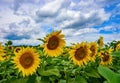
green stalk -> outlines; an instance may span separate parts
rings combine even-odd
[[[4,70],[3,79],[5,79],[6,73],[6,66],[5,64]]]
[[[68,83],[69,75],[67,71],[65,71],[66,83]]]

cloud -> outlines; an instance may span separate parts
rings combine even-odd
[[[57,1],[59,0],[54,0],[54,1],[46,4],[35,13],[40,17],[49,17],[53,16],[58,13],[58,12],[62,5],[63,1],[64,0]]]
[[[82,29],[77,29],[79,30],[73,29],[63,29],[63,33],[64,33],[66,37],[79,36],[85,34],[91,33],[95,33],[99,32],[97,29],[93,28],[84,28]]]
[[[85,40],[91,41],[97,39],[99,35],[103,35],[107,39],[106,41],[111,40],[106,37],[113,36],[110,34],[105,34],[101,33],[100,34],[101,30],[107,31],[111,31],[112,28],[113,32],[119,30],[119,25],[113,24],[111,24],[107,26],[103,26],[99,28],[94,28],[94,26],[98,26],[105,22],[110,20],[111,16],[115,17],[116,13],[119,14],[119,4],[117,5],[115,9],[110,12],[105,10],[105,6],[106,7],[108,8],[112,3],[112,5],[118,3],[119,0],[115,1],[109,0],[99,0],[101,1],[93,0],[1,0],[0,11],[0,34],[1,34],[0,38],[2,41],[6,41],[9,39],[14,41],[12,42],[16,45],[23,44],[31,44],[36,45],[40,43],[40,42],[36,39],[45,37],[45,35],[49,33],[53,30],[62,30],[66,37],[66,39],[67,43],[83,41]],[[115,37],[118,32],[117,31],[114,35]],[[116,40],[118,38],[117,36]],[[2,5],[5,4],[7,5]]]
[[[104,42],[106,45],[109,41],[110,42],[114,40],[119,41],[120,39],[120,34],[116,33],[112,34],[107,34],[93,33],[87,33],[89,34],[85,34],[77,36],[70,36],[66,38],[66,41],[68,46],[72,44],[70,43],[76,43],[85,41],[90,42],[97,41],[101,35],[102,36],[104,37]]]
[[[77,3],[73,2],[65,3],[65,1],[58,2],[60,1],[55,0],[54,2],[49,2],[51,3],[46,4],[36,12],[37,17],[36,21],[39,22],[47,22],[51,24],[55,24],[54,27],[67,28],[76,28],[74,29],[82,28],[86,28],[86,27],[88,28],[92,26],[96,26],[101,24],[105,21],[109,19],[110,15],[110,13],[106,13],[104,9],[105,8],[99,7],[98,3],[93,1],[94,0],[90,1],[88,0],[86,4],[86,1],[81,0],[81,1]],[[63,3],[68,5],[66,6],[61,6],[64,4]],[[58,3],[59,2],[59,4],[57,4],[57,7],[55,3]],[[54,6],[56,7],[53,7]]]
[[[36,20],[36,22],[48,22],[48,23],[52,23],[54,21],[54,18],[56,18],[57,16],[60,13],[60,11],[63,6],[67,2],[63,0],[59,0],[59,1],[58,0],[55,0],[48,3],[47,3],[36,11],[35,20]],[[51,19],[53,19],[53,21]],[[50,21],[51,20],[51,21]]]
[[[5,37],[3,38],[10,40],[17,40],[26,39],[30,39],[30,36],[25,34],[25,35],[16,36],[18,35],[11,33]]]
[[[119,33],[120,31],[120,27],[119,29],[120,25],[116,23],[112,23],[106,26],[104,26],[98,29],[100,33],[101,32],[104,31],[102,32],[107,32],[110,33],[108,32],[115,33]]]

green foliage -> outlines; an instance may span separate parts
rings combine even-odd
[[[60,73],[58,69],[51,69],[47,70],[39,69],[38,73],[43,76],[49,76],[54,75],[60,77]]]
[[[112,54],[112,56],[116,57],[120,57],[120,51],[114,51]]]
[[[105,67],[100,65],[99,67],[100,61],[99,55],[98,57],[97,55],[96,62],[92,63],[93,62],[88,62],[88,64],[80,67],[76,65],[75,66],[71,60],[69,60],[69,55],[68,50],[65,54],[61,54],[61,56],[57,57],[47,57],[44,55],[43,48],[41,45],[35,46],[29,46],[35,48],[40,55],[41,61],[40,67],[38,68],[34,74],[27,77],[23,77],[21,72],[18,73],[18,71],[15,67],[13,63],[11,63],[13,55],[14,57],[15,55],[13,52],[13,50],[9,50],[8,48],[11,44],[12,47],[12,41],[8,41],[5,45],[6,56],[9,55],[10,57],[10,59],[9,60],[1,61],[0,64],[0,83],[119,83],[120,81],[120,50],[118,51],[116,51],[114,50],[111,55],[112,55],[113,59],[113,63],[112,64]],[[104,48],[100,49],[99,50],[98,52],[102,50],[103,51],[105,51],[109,49],[110,48],[114,48],[115,50],[115,47],[118,42],[117,41],[113,41],[107,44],[106,44]],[[44,42],[44,40],[42,39],[37,39],[39,40]],[[26,46],[20,46],[23,47],[28,47]],[[16,47],[14,46],[13,46],[14,48]],[[67,48],[69,48],[68,46]]]
[[[6,42],[5,45],[8,46],[8,45],[12,45],[12,41],[10,40]]]
[[[120,74],[118,74],[106,67],[100,66],[98,67],[98,71],[102,77],[103,76],[108,82],[109,83],[119,83],[120,81]]]
[[[77,75],[75,78],[75,83],[86,83],[88,82],[84,79],[86,78],[81,77],[83,76]]]

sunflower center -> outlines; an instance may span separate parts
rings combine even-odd
[[[54,36],[52,36],[49,40],[47,45],[48,49],[53,50],[57,48],[59,44],[59,40],[58,37]]]
[[[16,48],[18,49],[14,50],[18,53],[20,50],[20,48]]]
[[[30,53],[27,53],[23,54],[20,58],[20,64],[26,69],[32,66],[33,65],[33,61],[34,61],[33,57]]]
[[[78,60],[82,60],[86,55],[85,51],[83,47],[81,47],[77,49],[75,53],[75,58]]]
[[[12,50],[12,46],[9,46],[8,49],[11,50]]]
[[[104,62],[108,61],[109,57],[109,55],[104,54],[102,58],[103,62]]]

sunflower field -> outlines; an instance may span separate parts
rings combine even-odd
[[[0,83],[120,83],[120,41],[115,41],[109,42],[106,44],[104,44],[104,39],[101,35],[96,41],[90,42],[85,41],[81,42],[71,43],[71,46],[66,46],[65,36],[61,33],[61,29],[60,31],[53,31],[49,34],[46,35],[46,37],[38,39],[39,40],[43,42],[43,43],[37,46],[23,46],[25,45],[18,46],[14,46],[10,40],[3,45],[4,44],[0,43]]]

